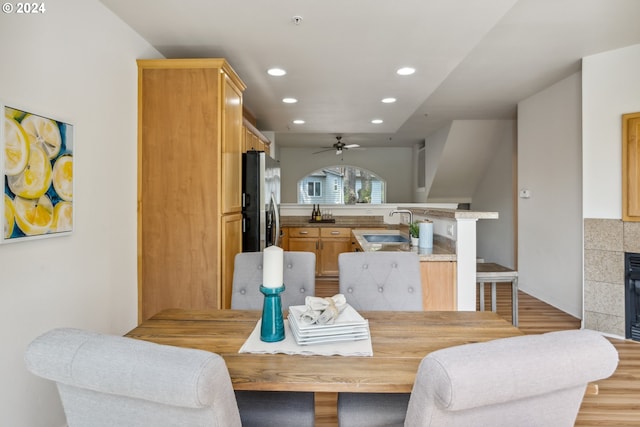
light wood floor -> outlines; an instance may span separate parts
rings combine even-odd
[[[620,362],[614,375],[607,379],[598,382],[599,391],[597,395],[589,395],[585,396],[575,425],[580,427],[597,426],[640,426],[640,343],[627,340],[610,339],[619,352]],[[519,328],[526,334],[535,334],[559,330],[578,329],[582,326],[579,320],[523,292],[519,292]],[[316,427],[337,427],[337,416],[335,412],[336,393],[324,393],[316,395]],[[497,299],[497,313],[511,322],[511,292],[509,286],[498,286]],[[486,294],[486,307],[490,307],[489,289],[485,289]]]

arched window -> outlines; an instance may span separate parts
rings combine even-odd
[[[297,203],[302,204],[353,204],[360,203],[381,204],[386,202],[386,182],[374,173],[365,169],[353,166],[339,165],[321,168],[309,174],[298,182],[298,192]]]

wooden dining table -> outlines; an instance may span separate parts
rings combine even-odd
[[[169,309],[160,312],[130,331],[125,336],[161,344],[200,349],[220,354],[226,363],[235,390],[249,390],[328,392],[378,392],[407,393],[411,392],[419,364],[423,357],[433,351],[453,346],[521,335],[521,331],[493,312],[431,311],[418,312],[366,311],[360,313],[369,323],[373,356],[339,356],[239,353],[241,347],[255,328],[262,312],[243,310],[199,310]]]

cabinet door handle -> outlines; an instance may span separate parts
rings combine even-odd
[[[338,235],[341,233],[338,231],[331,231],[331,234],[334,235]]]
[[[316,246],[316,250],[320,249],[319,248],[319,243],[320,242],[316,241],[316,245],[314,246]]]
[[[304,235],[308,234],[310,232],[306,231],[299,231],[299,234]]]

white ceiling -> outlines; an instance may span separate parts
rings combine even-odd
[[[580,58],[605,51],[640,43],[640,0],[280,0],[272,2],[261,0],[100,0],[167,58],[204,57],[225,57],[247,85],[244,97],[244,105],[258,119],[258,129],[274,132],[278,146],[330,146],[340,134],[346,144],[357,143],[363,146],[413,145],[452,119],[515,119],[517,102],[580,69]],[[400,77],[394,71],[403,65],[417,68],[415,75]],[[288,71],[284,77],[269,77],[265,71],[274,65]],[[282,104],[283,97],[295,97],[300,101],[295,104]],[[398,98],[395,104],[380,103],[385,96]],[[305,125],[293,125],[293,119],[305,119]],[[383,119],[385,123],[375,125],[370,122],[375,118]],[[303,17],[299,25],[294,22],[294,16]]]

